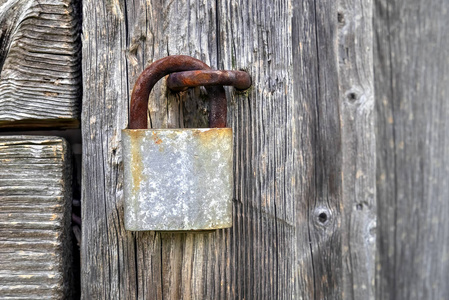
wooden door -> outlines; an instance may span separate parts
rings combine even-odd
[[[374,297],[374,264],[376,208],[374,179],[375,151],[374,138],[371,1],[296,1],[282,0],[250,1],[83,1],[83,198],[82,293],[84,299],[335,299],[343,298],[366,299]],[[253,87],[243,94],[228,88],[228,125],[234,129],[234,188],[233,228],[206,233],[127,232],[123,225],[121,130],[127,127],[130,92],[139,73],[154,60],[173,54],[186,54],[202,60],[215,69],[245,70],[252,76]],[[149,111],[152,128],[181,127],[206,127],[207,96],[199,87],[179,96],[169,92],[163,80],[150,97]]]

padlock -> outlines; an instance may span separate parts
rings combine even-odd
[[[153,63],[143,71],[137,80],[132,93],[129,128],[122,130],[122,138],[124,173],[124,211],[125,229],[133,231],[163,231],[208,230],[231,227],[232,223],[233,172],[233,137],[231,128],[194,128],[172,129],[147,129],[147,116],[148,98],[151,90],[158,80],[170,73],[193,70],[211,70],[206,64],[188,56],[178,55],[164,58]],[[224,127],[226,122],[226,98],[223,87],[208,88],[212,97],[210,121],[210,127]]]

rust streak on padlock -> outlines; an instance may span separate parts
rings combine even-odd
[[[242,71],[220,70],[196,70],[192,71],[188,71],[172,73],[167,80],[167,86],[174,91],[183,91],[190,87],[203,86],[211,86],[220,85],[233,86],[239,90],[243,90],[248,89],[251,85],[251,79],[248,73]]]
[[[211,70],[208,65],[201,61],[185,55],[173,55],[157,60],[144,70],[137,80],[133,89],[131,100],[130,116],[129,129],[148,129],[147,120],[148,100],[150,92],[156,83],[163,77],[172,73],[193,70]],[[225,91],[222,86],[215,86],[206,88],[210,97],[210,104],[209,127],[214,128],[219,128],[226,127],[226,122],[227,108]]]

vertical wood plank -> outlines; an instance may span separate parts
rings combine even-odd
[[[371,0],[340,0],[337,14],[339,46],[338,52],[339,56],[340,110],[342,126],[343,192],[342,236],[343,258],[343,299],[374,299],[376,228],[376,215],[377,211],[375,193],[375,154],[374,97],[373,54],[373,30],[372,26],[373,4]]]
[[[129,85],[127,75],[128,71],[125,59],[125,52],[128,43],[125,4],[114,1],[83,1],[83,58],[82,62],[83,76],[82,136],[83,140],[82,179],[82,220],[81,269],[81,290],[83,299],[136,299],[137,284],[136,243],[134,235],[130,232],[125,231],[123,221],[122,172],[123,168],[121,159],[120,132],[127,124]]]
[[[219,49],[220,69],[244,69],[252,76],[253,86],[249,91],[243,94],[230,90],[229,106],[230,124],[234,130],[235,179],[234,224],[231,230],[231,279],[233,291],[232,296],[236,299],[292,299],[296,294],[294,282],[298,271],[295,254],[297,237],[295,203],[300,199],[294,198],[296,174],[294,162],[295,158],[295,131],[294,127],[298,117],[293,90],[292,33],[292,1],[284,0],[268,1],[221,1],[218,10]]]
[[[333,1],[304,1],[295,7],[293,17],[293,44],[294,92],[298,112],[297,127],[297,163],[296,167],[297,181],[297,221],[298,239],[297,248],[301,268],[297,270],[300,276],[298,282],[298,292],[304,299],[342,299],[342,231],[341,224],[343,204],[342,195],[342,153],[339,96],[337,41],[337,3]]]
[[[63,299],[70,298],[73,291],[72,273],[71,222],[71,158],[69,154],[68,145],[63,139],[55,137],[31,136],[1,136],[0,141],[0,299]]]
[[[447,182],[449,175],[449,141],[447,133],[449,129],[449,72],[449,32],[447,28],[449,13],[449,2],[440,0],[429,1],[375,0],[375,81],[377,121],[377,160],[378,244],[376,284],[376,297],[380,299],[449,299],[449,217],[449,186]]]

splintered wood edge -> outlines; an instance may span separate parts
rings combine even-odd
[[[0,66],[0,128],[31,127],[47,128],[52,127],[73,128],[79,126],[82,88],[81,83],[81,64],[80,13],[77,0],[39,1],[34,0],[29,2],[19,1],[3,4],[0,14]]]

